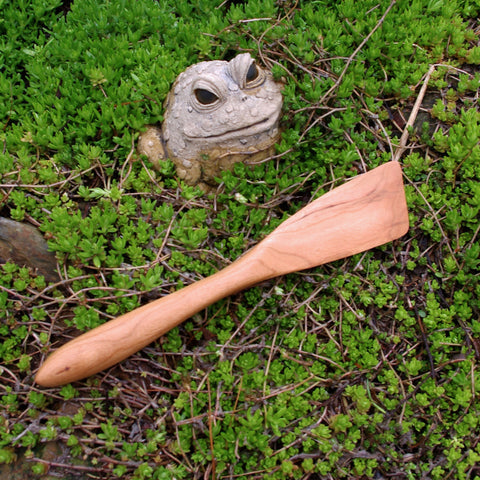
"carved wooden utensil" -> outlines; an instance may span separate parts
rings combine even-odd
[[[67,343],[49,356],[36,375],[35,382],[45,387],[57,386],[84,378],[118,363],[141,349],[194,314],[221,299],[270,278],[319,265],[355,254],[397,239],[407,232],[409,223],[400,165],[396,162],[389,162],[355,178],[312,202],[285,221],[262,241],[230,265],[214,274],[104,324]]]

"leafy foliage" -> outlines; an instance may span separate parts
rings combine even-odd
[[[88,457],[91,478],[158,479],[201,478],[466,478],[479,479],[480,447],[478,439],[480,333],[479,272],[480,147],[478,1],[456,0],[282,2],[251,0],[245,2],[122,0],[111,2],[78,1],[6,0],[0,3],[0,123],[0,188],[3,216],[37,225],[57,258],[62,281],[52,285],[25,267],[8,262],[0,267],[0,412],[0,463],[12,464],[21,452],[32,461],[33,473],[43,474],[50,461],[41,458],[42,447],[53,442],[67,449],[73,463]],[[427,91],[402,160],[412,230],[399,242],[335,263],[267,282],[213,305],[112,370],[60,389],[39,390],[32,379],[45,354],[69,338],[220,269],[270,232],[284,219],[343,180],[392,159],[414,103],[427,80]],[[238,165],[220,178],[217,192],[210,196],[180,183],[169,160],[157,171],[134,151],[137,136],[145,124],[162,122],[163,101],[178,73],[199,60],[232,57],[237,51],[250,51],[284,82],[283,132],[276,157],[255,166]]]

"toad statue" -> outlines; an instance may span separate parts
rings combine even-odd
[[[138,150],[140,154],[145,154],[155,166],[163,159],[170,159],[175,163],[178,175],[186,184],[199,186],[205,190],[211,189],[222,170],[231,169],[236,162],[245,161],[254,162],[270,157],[274,152],[274,145],[279,139],[279,122],[282,105],[281,84],[274,81],[271,73],[260,68],[248,53],[238,55],[230,61],[206,61],[191,66],[179,75],[166,99],[164,121],[161,127],[149,126],[139,139]]]

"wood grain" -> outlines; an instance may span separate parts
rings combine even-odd
[[[408,229],[408,216],[400,165],[396,162],[390,162],[359,176],[310,203],[284,222],[262,241],[233,263],[215,274],[106,323],[65,344],[49,356],[36,375],[35,382],[45,387],[58,386],[84,378],[107,368],[127,358],[191,316],[223,298],[267,279],[347,257],[394,240],[405,234]]]

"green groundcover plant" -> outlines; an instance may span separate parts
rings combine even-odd
[[[26,461],[31,478],[76,474],[90,478],[155,479],[480,479],[480,299],[480,105],[479,0],[258,1],[50,0],[0,0],[0,216],[37,226],[58,261],[59,282],[49,283],[26,266],[9,261],[0,266],[0,463],[7,469]],[[403,239],[352,258],[269,281],[217,303],[121,364],[86,380],[56,389],[40,389],[32,380],[47,352],[84,331],[223,268],[305,204],[345,180],[388,161],[400,151],[400,139],[406,130],[410,137],[399,159],[403,166],[411,229]],[[256,165],[238,165],[218,179],[218,189],[210,195],[182,184],[168,159],[157,170],[134,150],[143,126],[162,122],[164,100],[176,76],[189,65],[204,60],[233,58],[238,52],[249,52],[284,84],[283,134],[274,157]],[[63,453],[52,459],[43,452],[54,443]],[[413,126],[406,125],[418,98],[421,102]]]

